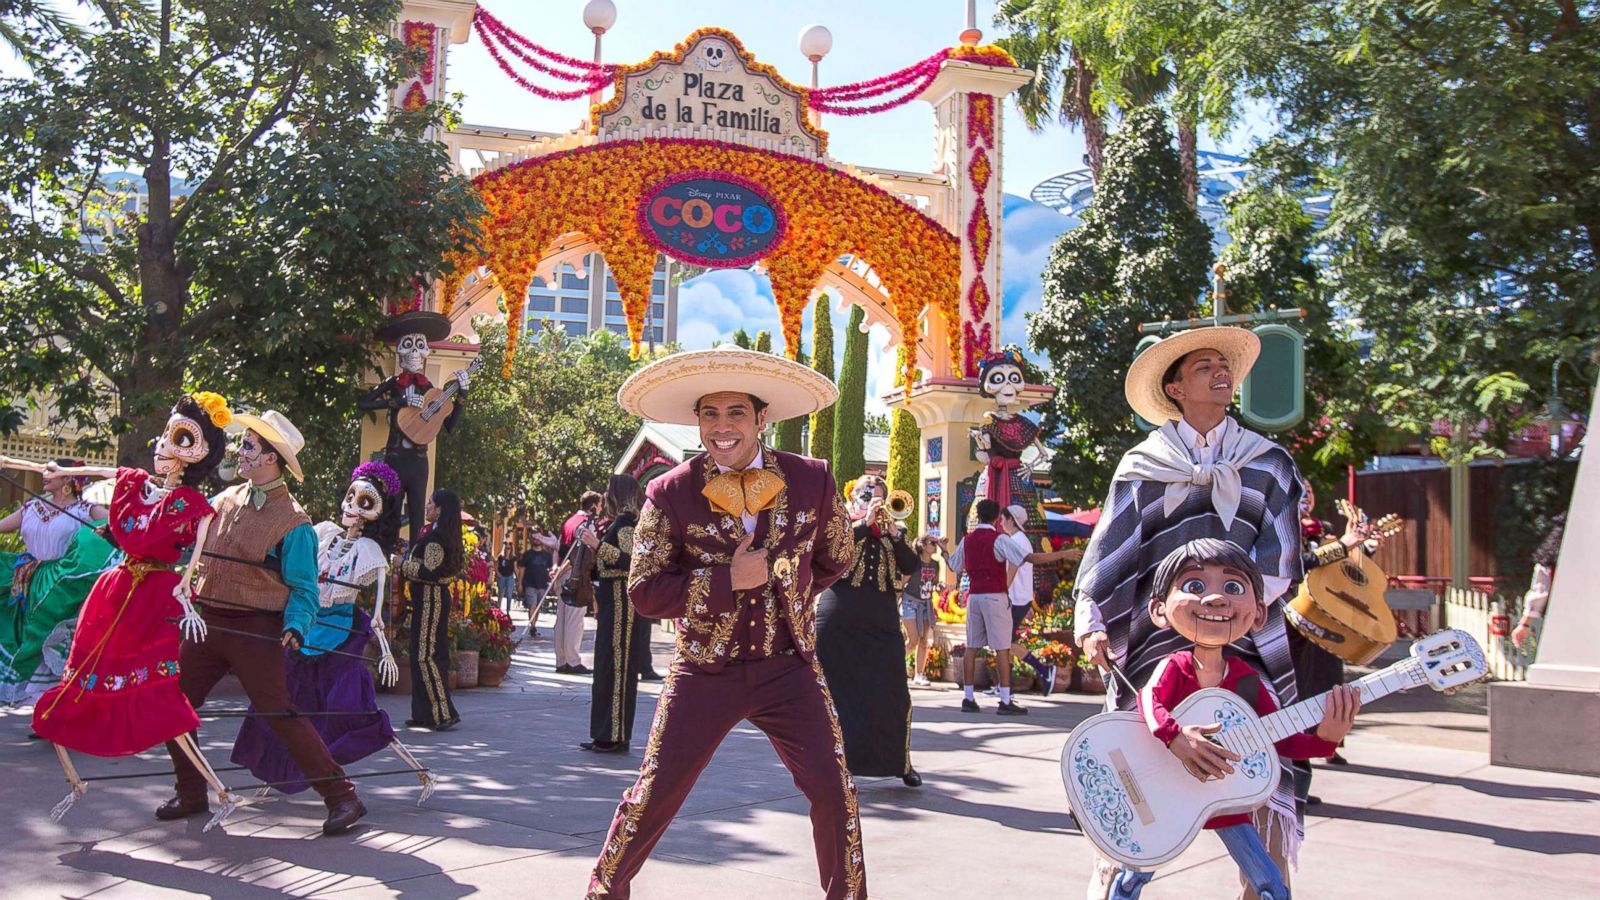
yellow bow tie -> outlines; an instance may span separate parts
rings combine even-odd
[[[784,488],[785,482],[779,474],[765,469],[752,469],[739,472],[724,472],[711,479],[701,493],[710,501],[712,511],[737,516],[756,514],[770,507]]]

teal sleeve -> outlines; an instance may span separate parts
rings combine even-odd
[[[284,614],[285,629],[294,629],[304,636],[308,635],[320,609],[317,559],[318,543],[315,531],[310,524],[295,526],[282,540],[276,549],[283,581],[290,591]]]

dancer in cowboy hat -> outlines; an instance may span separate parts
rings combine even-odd
[[[1162,659],[1187,646],[1184,638],[1170,628],[1157,627],[1146,612],[1156,568],[1176,548],[1201,537],[1225,540],[1247,551],[1261,571],[1267,608],[1265,623],[1232,645],[1232,651],[1266,676],[1282,707],[1297,699],[1281,598],[1301,577],[1299,510],[1301,480],[1293,459],[1282,447],[1240,425],[1226,413],[1235,393],[1255,362],[1261,348],[1256,334],[1238,327],[1206,327],[1179,333],[1156,343],[1134,360],[1125,380],[1125,396],[1134,412],[1159,427],[1120,461],[1099,522],[1084,554],[1075,585],[1077,642],[1099,666],[1114,660],[1135,685],[1144,685]],[[1277,792],[1256,817],[1264,842],[1285,873],[1298,841],[1300,816],[1291,769],[1284,767]],[[1091,898],[1105,898],[1117,866],[1100,858],[1088,892]],[[1108,678],[1108,708],[1132,709],[1136,698]]]
[[[855,787],[846,766],[838,718],[815,658],[814,597],[846,572],[852,557],[852,531],[827,464],[763,446],[759,437],[766,425],[823,409],[838,398],[834,383],[804,365],[770,354],[725,347],[675,354],[639,370],[620,388],[619,401],[630,413],[659,422],[698,426],[705,452],[650,482],[634,535],[628,594],[641,616],[679,619],[676,656],[666,679],[638,779],[624,795],[590,880],[588,898],[627,898],[631,881],[660,838],[725,735],[743,719],[765,732],[809,802],[822,889],[831,900],[863,900],[867,897]]]
[[[305,512],[288,491],[285,473],[304,480],[297,454],[305,447],[300,431],[281,413],[270,410],[260,416],[235,414],[232,422],[245,430],[237,457],[239,474],[248,481],[222,491],[211,503],[216,512],[212,526],[195,549],[198,561],[192,598],[208,627],[198,640],[185,640],[179,656],[181,689],[197,711],[218,682],[231,671],[238,676],[256,714],[264,718],[327,806],[324,834],[347,831],[366,812],[353,787],[308,719],[283,714],[295,709],[289,697],[283,648],[300,649],[319,612],[318,538]],[[155,812],[159,819],[178,819],[207,811],[203,777],[175,742],[167,742],[176,772],[176,794]]]

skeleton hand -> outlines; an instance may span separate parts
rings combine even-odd
[[[454,373],[454,377],[458,384],[461,392],[467,392],[469,388],[470,378],[469,374],[464,370],[458,370]]]
[[[405,400],[407,405],[413,408],[421,408],[424,404],[424,397],[412,389],[406,388]]]
[[[992,438],[988,432],[981,429],[972,429],[970,432],[979,450],[988,451],[991,447]]]
[[[398,667],[389,647],[386,637],[380,628],[374,632],[380,647],[380,659],[378,665],[379,680],[385,686],[394,686],[398,681]]]
[[[206,624],[192,603],[192,589],[187,580],[182,580],[173,588],[173,595],[183,608],[183,614],[180,620],[180,630],[184,638],[196,643],[203,642],[206,638]]]

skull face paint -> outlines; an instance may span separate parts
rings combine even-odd
[[[193,419],[179,414],[172,414],[163,433],[155,444],[153,467],[156,474],[164,476],[182,472],[184,468],[204,460],[210,450],[200,424]]]
[[[426,336],[422,334],[410,334],[401,337],[394,348],[398,364],[402,370],[417,374],[422,374],[427,358],[431,352]]]
[[[365,479],[357,479],[350,484],[341,504],[341,513],[340,524],[347,528],[360,524],[377,520],[383,511],[383,499],[380,491]]]
[[[1016,403],[1024,383],[1023,373],[1020,367],[1009,364],[999,364],[990,367],[984,375],[982,389],[995,400],[997,406],[1003,409],[1011,406]]]
[[[258,471],[266,464],[265,454],[273,452],[255,431],[247,429],[242,440],[236,456],[237,470],[239,476],[248,478],[251,474]]]

